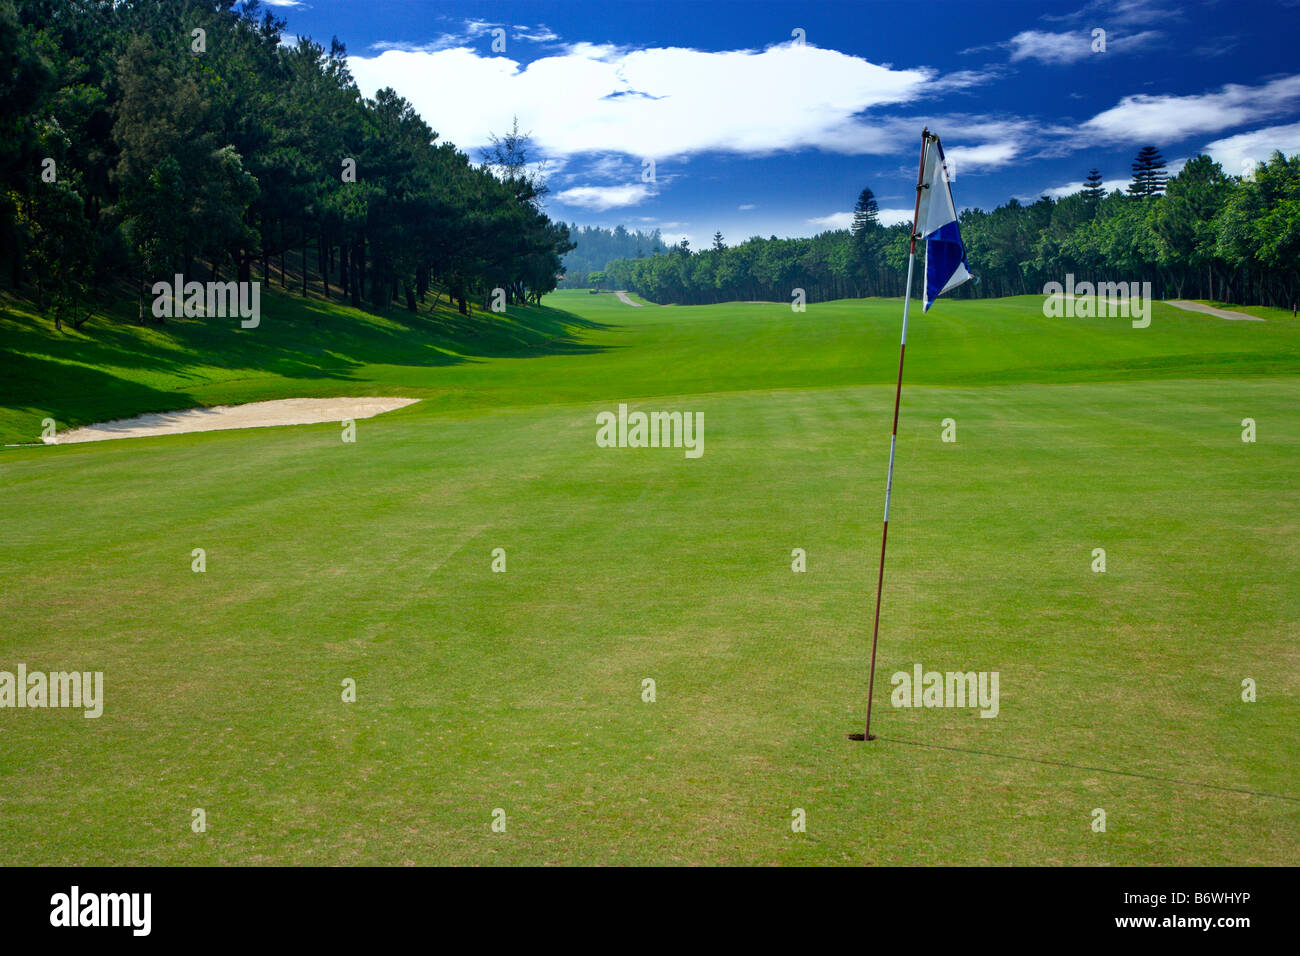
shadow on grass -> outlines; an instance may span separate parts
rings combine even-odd
[[[438,347],[463,358],[521,358],[560,354],[591,354],[606,351],[607,347],[580,341],[580,336],[585,332],[609,330],[614,327],[547,306],[514,306],[506,313],[475,312],[467,317],[452,309],[416,313],[395,309],[381,313],[384,319],[416,335],[427,335]],[[311,307],[332,317],[336,315],[319,308],[320,303],[310,303]]]
[[[5,354],[0,357],[0,407],[5,411],[0,427],[8,440],[35,442],[40,440],[41,419],[54,418],[59,432],[74,424],[85,424],[98,410],[133,409],[129,414],[165,411],[198,403],[184,391],[162,390],[83,365],[66,363],[29,355]]]
[[[9,409],[7,435],[19,420],[25,435],[31,416],[55,418],[61,424],[83,424],[140,413],[170,411],[200,404],[187,390],[249,371],[305,381],[348,381],[369,364],[419,368],[453,366],[478,359],[517,358],[598,353],[607,349],[581,340],[586,333],[615,328],[546,306],[513,307],[503,314],[475,312],[464,317],[443,301],[437,308],[413,313],[401,307],[366,313],[335,301],[314,300],[266,290],[260,326],[243,330],[237,318],[173,319],[141,326],[135,322],[135,303],[118,300],[80,329],[55,332],[49,319],[36,316],[29,301],[0,297],[0,409]]]

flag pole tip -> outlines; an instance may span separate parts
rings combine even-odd
[[[877,739],[877,735],[866,735],[862,733],[851,733],[846,736],[849,740],[861,742],[866,741],[871,741]]]

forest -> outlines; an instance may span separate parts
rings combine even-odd
[[[665,245],[659,233],[564,225],[545,214],[546,184],[529,163],[530,139],[514,125],[474,159],[439,134],[390,88],[364,98],[349,72],[344,45],[284,36],[284,23],[254,3],[138,0],[0,0],[0,282],[31,297],[57,323],[81,324],[104,299],[133,295],[141,323],[149,318],[146,296],[153,283],[183,273],[188,279],[289,280],[359,306],[417,308],[430,295],[448,294],[460,309],[500,288],[506,303],[535,302],[558,285],[631,289],[656,302],[698,304],[735,300],[789,300],[796,288],[809,300],[902,295],[907,263],[908,225],[882,226],[870,189],[859,195],[852,228],[802,238],[753,237],[730,247],[719,233],[707,250]],[[975,281],[956,290],[957,298],[1037,293],[1050,281],[1151,281],[1155,295],[1291,307],[1300,292],[1300,157],[1275,153],[1246,176],[1229,175],[1208,156],[1197,156],[1168,178],[1158,151],[1148,146],[1136,157],[1129,191],[1105,193],[1095,169],[1074,195],[962,211],[960,223]]]
[[[277,272],[285,285],[287,257],[305,293],[310,280],[321,294],[380,308],[399,302],[414,311],[430,291],[446,291],[465,314],[470,300],[501,288],[505,302],[537,301],[556,286],[562,256],[573,247],[565,224],[552,222],[541,209],[546,184],[528,169],[529,139],[515,128],[494,139],[477,163],[439,135],[391,88],[366,99],[349,73],[344,45],[284,36],[284,22],[254,3],[135,0],[0,0],[0,281],[29,296],[57,322],[81,325],[97,302],[128,295],[138,298],[140,322],[153,321],[145,300],[152,283],[179,274],[196,279],[270,280]]]
[[[1300,157],[1276,153],[1245,176],[1226,175],[1220,165],[1204,154],[1189,160],[1174,177],[1166,177],[1158,150],[1146,146],[1133,163],[1133,182],[1126,191],[1103,192],[1100,173],[1093,169],[1078,192],[1056,200],[1045,196],[1030,204],[1012,200],[991,211],[968,209],[960,213],[960,227],[974,281],[951,293],[956,299],[1041,293],[1044,285],[1072,274],[1080,281],[1150,281],[1156,298],[1188,297],[1291,308],[1300,293]],[[866,296],[902,296],[906,280],[910,224],[882,226],[869,188],[857,200],[852,228],[825,232],[810,238],[754,237],[730,247],[717,235],[711,248],[693,252],[683,243],[658,256],[622,259],[606,265],[607,283],[662,303],[697,304],[737,300],[790,301],[794,290],[803,288],[807,302]],[[921,267],[918,263],[913,294],[919,289]]]
[[[565,255],[563,260],[564,274],[559,284],[560,288],[583,288],[600,285],[603,279],[603,271],[607,263],[613,260],[627,258],[640,258],[665,252],[669,250],[658,228],[646,231],[629,230],[621,224],[611,229],[598,226],[580,226],[572,222],[569,226],[569,234],[576,247]]]

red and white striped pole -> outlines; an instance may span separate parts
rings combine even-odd
[[[870,732],[873,692],[882,596],[890,502],[901,394],[902,378],[911,290],[913,277],[920,203],[923,189],[928,188],[928,184],[923,183],[926,157],[930,136],[926,127],[923,132],[911,237],[902,325],[898,371],[885,500],[881,549],[874,623],[865,727],[863,735],[851,734],[850,739],[868,741],[876,738]]]

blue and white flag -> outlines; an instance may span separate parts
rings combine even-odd
[[[918,233],[926,244],[924,311],[928,310],[935,299],[971,278],[960,233],[947,170],[938,136],[932,136],[926,153],[925,166],[922,182],[927,186],[922,191],[918,220]]]

